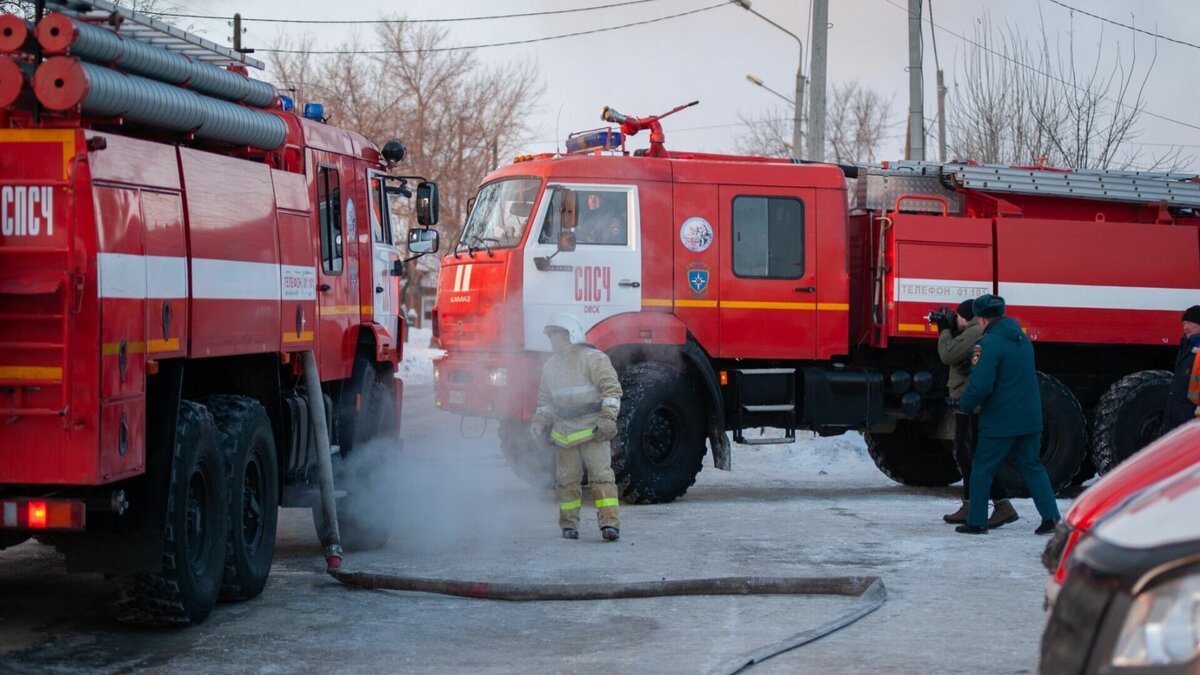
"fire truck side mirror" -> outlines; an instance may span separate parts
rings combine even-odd
[[[433,182],[423,182],[418,184],[416,196],[416,212],[418,224],[426,227],[437,224],[439,217],[439,200],[437,184]]]
[[[409,229],[407,247],[409,252],[421,255],[435,252],[439,249],[440,237],[438,230],[427,228]]]
[[[561,230],[574,229],[576,226],[576,212],[577,198],[576,193],[569,189],[565,188],[560,188],[560,226]]]
[[[557,241],[557,248],[559,252],[563,251],[570,252],[576,250],[576,234],[574,228],[564,228],[560,230]]]

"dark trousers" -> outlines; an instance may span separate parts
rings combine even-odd
[[[1041,434],[1041,432],[1014,437],[999,437],[979,436],[971,474],[971,494],[967,524],[986,528],[988,516],[987,497],[996,472],[1007,457],[1011,455],[1016,461],[1042,520],[1059,519],[1060,515],[1048,475],[1039,458]]]
[[[953,450],[953,456],[963,478],[963,500],[968,502],[970,495],[970,490],[972,466],[972,459],[974,455],[978,437],[978,415],[973,413],[957,412],[955,416],[955,436]],[[999,481],[993,481],[990,491],[990,496],[993,501],[1001,500],[1008,497]]]

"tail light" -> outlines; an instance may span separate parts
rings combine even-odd
[[[83,500],[59,499],[0,499],[0,528],[51,530],[83,530],[86,522],[86,510]]]

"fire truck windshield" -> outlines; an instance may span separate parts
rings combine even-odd
[[[493,182],[485,185],[480,189],[459,240],[459,245],[477,249],[484,248],[488,249],[511,248],[519,245],[530,219],[534,202],[540,190],[541,182],[539,178],[515,178]]]

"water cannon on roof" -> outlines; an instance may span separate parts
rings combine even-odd
[[[641,118],[622,114],[613,108],[605,106],[602,111],[601,118],[606,122],[619,124],[621,132],[627,136],[633,136],[643,130],[650,130],[650,148],[645,152],[645,156],[664,158],[669,157],[664,144],[666,138],[659,120],[692,106],[698,105],[699,101],[693,101],[674,108],[662,114]]]

